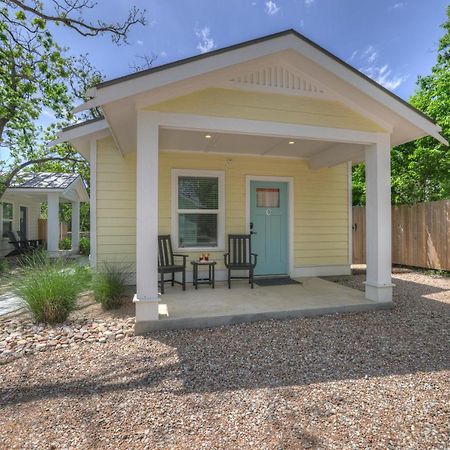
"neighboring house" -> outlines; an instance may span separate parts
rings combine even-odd
[[[1,219],[0,231],[2,238],[0,242],[0,256],[5,256],[13,250],[8,231],[12,231],[17,237],[17,231],[21,231],[27,239],[38,239],[38,220],[41,215],[41,203],[48,203],[47,235],[46,239],[48,251],[54,255],[58,254],[59,236],[59,203],[72,203],[72,251],[79,251],[80,202],[88,202],[89,198],[84,183],[79,175],[63,173],[24,173],[7,189],[1,200]]]
[[[77,108],[76,112],[96,107],[100,108],[105,116],[63,129],[58,141],[70,141],[91,164],[91,259],[94,266],[106,261],[121,261],[134,265],[136,277],[136,322],[158,319],[157,238],[158,233],[170,233],[176,250],[195,258],[202,252],[208,251],[218,262],[217,278],[224,278],[223,256],[227,234],[253,231],[253,247],[258,256],[257,274],[287,274],[293,277],[349,274],[351,261],[351,164],[365,162],[367,179],[367,269],[366,298],[380,302],[390,302],[392,298],[391,267],[390,147],[428,135],[445,142],[432,120],[372,80],[293,30],[276,34],[101,83],[86,93],[91,99]]]

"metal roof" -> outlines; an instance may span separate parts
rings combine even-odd
[[[40,189],[50,189],[64,190],[70,186],[76,179],[80,177],[78,174],[70,173],[50,173],[46,172],[34,173],[29,172],[22,174],[14,181],[10,187],[13,188]]]

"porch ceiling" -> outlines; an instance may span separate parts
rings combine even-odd
[[[242,154],[260,156],[275,156],[308,159],[328,150],[340,151],[339,147],[335,149],[336,144],[328,141],[284,138],[267,136],[202,131],[194,130],[167,129],[161,129],[159,137],[160,151],[190,151],[216,153]],[[360,153],[360,160],[364,159],[363,146],[355,144],[345,144],[345,149],[354,155]]]

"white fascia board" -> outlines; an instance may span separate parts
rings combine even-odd
[[[101,87],[96,89],[95,97],[90,107],[99,106],[127,97],[135,95],[166,85],[210,72],[225,68],[232,65],[244,63],[250,60],[270,55],[287,49],[288,42],[286,39],[290,36],[282,36],[265,41],[242,47],[219,54],[185,63],[140,77],[133,78],[108,86]]]
[[[367,95],[390,109],[443,143],[447,143],[445,139],[439,135],[440,127],[403,104],[398,100],[382,90],[379,86],[373,84],[367,80],[360,74],[354,72],[341,63],[335,60],[310,44],[292,35],[286,36],[290,41],[290,47],[302,54],[333,74],[347,82]]]
[[[98,133],[107,130],[109,131],[109,126],[106,120],[102,119],[91,123],[81,124],[75,127],[60,131],[56,140],[49,142],[48,147],[50,147],[60,143],[67,142],[82,138],[87,137],[95,133]]]
[[[89,196],[87,192],[86,188],[81,178],[82,177],[78,177],[64,190],[61,196],[72,200],[78,200],[81,202],[89,202]]]

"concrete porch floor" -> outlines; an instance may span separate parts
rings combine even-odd
[[[225,282],[216,282],[215,290],[206,285],[200,286],[197,291],[189,282],[186,291],[182,291],[180,286],[171,287],[169,283],[166,284],[166,293],[161,296],[159,307],[159,320],[136,323],[136,333],[141,333],[152,330],[191,328],[201,328],[272,319],[281,319],[346,312],[365,311],[392,307],[392,303],[378,303],[366,299],[363,292],[318,278],[299,278],[302,284],[260,287],[256,285],[252,290],[247,281],[232,281],[232,288],[228,289]]]

